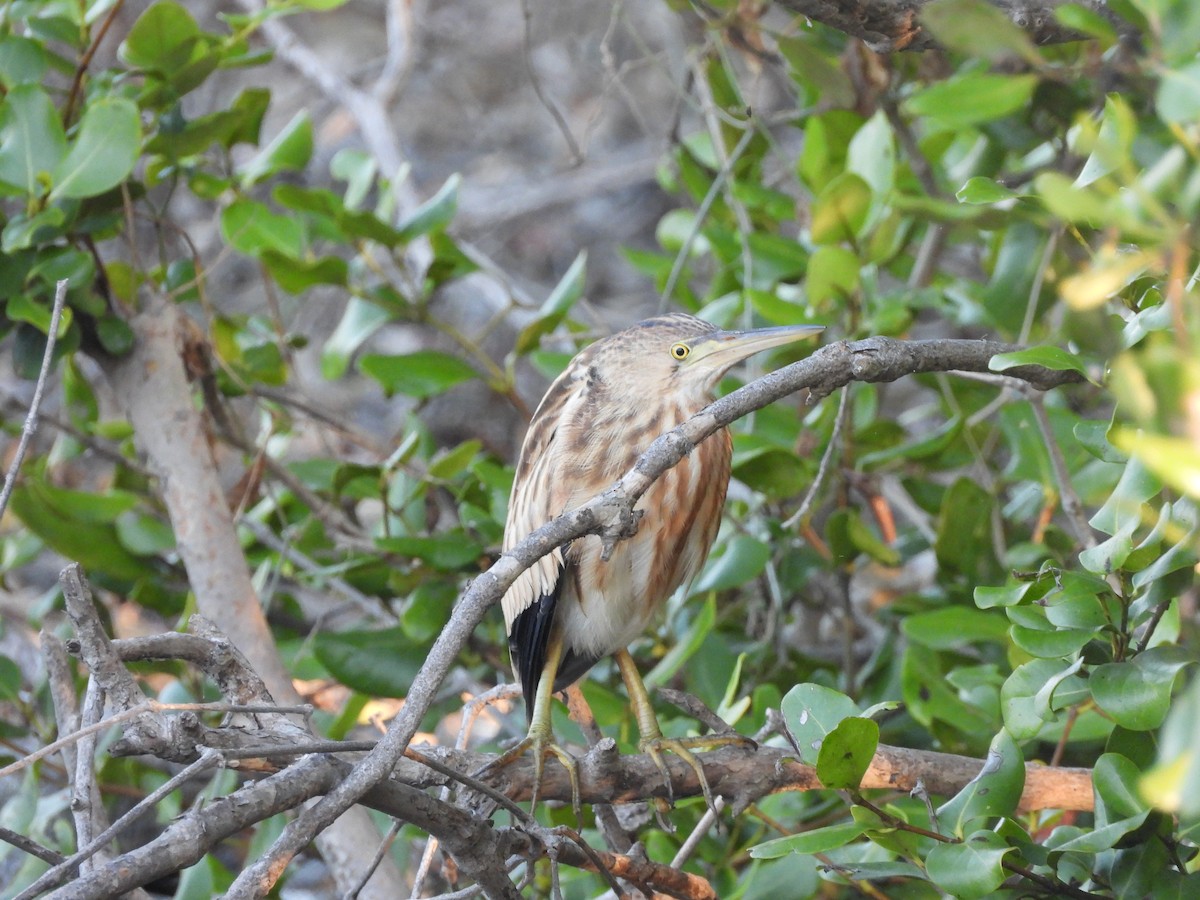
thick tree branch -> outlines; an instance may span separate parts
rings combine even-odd
[[[881,53],[904,50],[921,51],[936,48],[938,44],[931,34],[923,28],[920,19],[922,9],[937,0],[775,0],[779,5],[795,13],[860,39],[875,51]],[[1078,2],[1106,18],[1119,29],[1129,25],[1108,9],[1104,0],[987,0],[1000,10],[1036,44],[1055,44],[1087,39],[1083,35],[1062,25],[1055,16],[1056,8],[1068,2]]]
[[[229,891],[229,898],[258,898],[273,881],[269,873],[281,871],[290,859],[342,813],[388,776],[401,757],[433,702],[436,691],[453,666],[463,645],[485,614],[521,572],[556,547],[586,534],[596,534],[609,544],[630,533],[636,522],[633,506],[656,478],[684,458],[699,442],[745,414],[806,387],[818,398],[853,380],[883,382],[922,372],[962,370],[987,371],[992,355],[1019,348],[988,341],[947,340],[908,342],[874,337],[864,341],[842,342],[820,349],[810,357],[768,375],[720,399],[672,431],[658,438],[624,477],[608,491],[532,533],[472,583],[428,655],[406,699],[406,703],[380,743],[335,790],[292,820],[266,854],[242,872]],[[1053,371],[1039,367],[1021,367],[1007,372],[1042,389],[1083,380],[1077,373]]]
[[[182,559],[200,611],[232,637],[278,701],[294,706],[300,700],[280,659],[256,591],[217,474],[205,421],[196,407],[181,355],[186,326],[179,307],[156,291],[149,291],[144,308],[128,322],[136,338],[132,351],[125,357],[101,359],[116,394],[124,401],[137,444],[158,479]],[[379,835],[364,813],[356,812],[339,822],[334,830],[321,836],[323,851],[344,858],[378,842]],[[396,867],[388,860],[366,898],[393,896],[402,880]],[[355,876],[334,865],[335,875],[348,886]],[[360,862],[365,866],[372,853]]]

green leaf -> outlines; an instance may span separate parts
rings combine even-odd
[[[1001,704],[1005,728],[1016,740],[1025,740],[1035,737],[1047,723],[1053,720],[1053,689],[1073,673],[1073,667],[1064,665],[1061,660],[1035,659],[1016,668],[1003,685],[1001,691]]]
[[[683,639],[676,643],[646,676],[644,682],[648,688],[655,688],[666,684],[700,648],[711,633],[716,620],[716,605],[714,595],[710,594]]]
[[[901,627],[904,634],[911,639],[934,649],[947,649],[963,647],[971,643],[987,643],[1002,642],[1008,631],[1008,623],[1004,615],[962,606],[951,606],[906,616],[902,621]]]
[[[1165,719],[1170,706],[1173,687],[1178,671],[1195,661],[1182,647],[1163,646],[1149,649],[1133,658],[1130,662],[1109,663],[1097,667],[1090,673],[1089,686],[1096,703],[1121,726],[1136,731],[1148,731],[1159,727]]]
[[[375,304],[356,296],[350,296],[341,319],[322,349],[321,368],[323,377],[329,380],[336,380],[344,375],[352,356],[361,345],[393,317],[391,312]]]
[[[751,848],[750,853],[751,857],[757,859],[774,859],[794,853],[803,854],[811,854],[824,853],[846,845],[855,840],[874,826],[867,822],[851,821],[809,830],[793,835],[764,842]]]
[[[946,47],[970,57],[995,61],[1018,56],[1036,67],[1043,63],[1027,34],[999,9],[981,0],[936,0],[921,10],[921,23],[930,30],[935,38]]]
[[[878,110],[854,135],[847,148],[846,170],[859,175],[870,185],[875,202],[880,203],[888,198],[894,188],[896,161],[896,149],[892,126],[884,110]]]
[[[422,399],[426,399],[445,392],[456,385],[477,377],[474,369],[463,361],[449,354],[437,351],[419,351],[410,354],[396,355],[366,355],[359,360],[359,367],[362,372],[378,381],[389,395],[397,393]]]
[[[483,555],[484,549],[462,529],[454,529],[431,536],[400,536],[378,539],[375,543],[382,549],[398,555],[422,560],[437,569],[447,571],[458,571],[476,561]]]
[[[803,683],[793,687],[784,698],[781,705],[781,711],[785,722],[800,751],[802,761],[816,766],[822,741],[842,720],[859,715],[860,711],[857,705],[845,694],[817,684]]]
[[[169,72],[180,68],[191,59],[195,43],[201,33],[198,25],[186,8],[170,0],[161,0],[151,4],[134,23],[120,49],[121,56],[130,64],[139,68]]]
[[[38,84],[21,84],[9,91],[0,109],[0,180],[31,196],[40,196],[51,187],[50,172],[57,168],[66,151],[66,139],[57,111],[46,92]]]
[[[41,43],[28,38],[12,34],[6,34],[0,38],[0,83],[7,91],[21,84],[41,84],[49,64],[48,56],[44,47]]]
[[[279,172],[303,170],[312,156],[313,142],[311,118],[306,110],[301,110],[293,118],[268,145],[242,167],[239,172],[243,188],[252,186]]]
[[[419,585],[408,598],[401,614],[401,622],[406,632],[413,640],[421,642],[431,642],[440,634],[452,612],[457,593],[454,583],[449,581],[427,581]]]
[[[1015,367],[1027,365],[1037,365],[1049,369],[1063,371],[1074,371],[1087,376],[1085,365],[1074,355],[1057,347],[1049,346],[1039,346],[1018,351],[996,354],[989,360],[989,369],[996,372],[1002,372]]]
[[[85,108],[76,138],[54,172],[51,199],[92,197],[104,193],[122,182],[131,172],[139,154],[142,136],[138,109],[132,102],[120,97],[100,97]]]
[[[1033,587],[1033,582],[1027,581],[1001,587],[985,586],[979,586],[974,589],[974,600],[977,607],[983,609],[1016,606]]]
[[[31,531],[62,556],[78,562],[95,575],[103,575],[125,581],[135,580],[147,574],[150,570],[121,544],[111,522],[131,505],[132,496],[119,493],[107,498],[102,496],[57,488],[27,477],[14,491],[10,499],[11,509]]]
[[[442,480],[450,480],[466,469],[482,449],[482,443],[477,440],[468,440],[455,447],[440,451],[428,464],[428,474],[430,478]]]
[[[771,547],[749,535],[739,533],[730,540],[721,555],[710,561],[696,580],[689,593],[695,595],[713,591],[722,591],[745,584],[761,574],[771,557]]]
[[[833,244],[844,241],[853,241],[866,222],[872,200],[871,187],[859,176],[852,173],[843,173],[828,183],[814,201],[811,209],[810,232],[813,242],[820,244]]]
[[[1200,60],[1189,64],[1181,69],[1168,69],[1163,75],[1157,91],[1156,104],[1160,116],[1165,122],[1178,125],[1189,125],[1200,119]]]
[[[420,236],[442,231],[453,220],[457,207],[458,192],[462,177],[456,174],[450,177],[433,197],[426,201],[404,219],[397,227],[401,240],[407,241]]]
[[[980,830],[965,837],[961,843],[937,843],[928,853],[925,862],[929,878],[939,887],[959,900],[972,900],[992,895],[1009,876],[1003,865],[1004,857],[1015,849],[1007,845],[1004,838],[992,831]]]
[[[406,696],[416,675],[424,661],[427,647],[412,640],[401,626],[374,631],[318,632],[314,642],[314,651],[320,661],[339,682],[369,696],[402,698]]]
[[[809,303],[818,308],[830,302],[842,303],[859,288],[861,263],[856,253],[844,247],[833,245],[824,245],[817,248],[808,261],[805,283]]]
[[[970,204],[992,204],[1015,198],[1020,195],[992,179],[985,176],[973,176],[965,182],[955,195],[960,202]]]
[[[1095,134],[1089,156],[1074,183],[1077,187],[1084,187],[1115,171],[1119,171],[1133,164],[1130,152],[1138,127],[1135,114],[1119,95],[1111,94],[1106,99],[1105,110],[1099,129]]]
[[[932,85],[909,98],[905,105],[910,113],[928,117],[948,128],[957,129],[981,124],[1001,118],[1028,106],[1038,80],[1036,75],[1008,76],[971,71]]]
[[[952,484],[941,505],[935,547],[938,560],[942,565],[979,580],[988,573],[994,573],[997,569],[992,542],[991,519],[995,499],[972,479],[961,477]]]
[[[1104,462],[1124,464],[1129,457],[1119,450],[1109,441],[1108,436],[1111,422],[1106,421],[1078,421],[1073,428],[1074,436],[1089,454]]]
[[[335,153],[330,162],[330,172],[333,177],[348,184],[342,201],[348,209],[358,209],[365,200],[378,174],[378,163],[372,154],[357,148],[345,147]]]
[[[834,729],[822,740],[818,755],[816,767],[818,777],[824,786],[831,789],[857,790],[874,756],[879,740],[879,725],[871,719],[852,716],[842,719]]]
[[[1117,484],[1102,507],[1088,521],[1096,529],[1106,534],[1113,535],[1124,529],[1128,531],[1128,523],[1133,521],[1140,526],[1142,506],[1161,491],[1162,484],[1138,458],[1133,458],[1125,467]],[[1120,449],[1127,449],[1130,443],[1125,435],[1119,431],[1113,435]]]
[[[1071,657],[1096,636],[1095,632],[1090,630],[1059,628],[1036,629],[1014,624],[1010,630],[1010,637],[1015,645],[1032,656],[1045,659],[1060,659]]]
[[[1136,765],[1125,756],[1115,753],[1105,753],[1096,762],[1093,768],[1092,778],[1095,797],[1096,823],[1098,827],[1117,821],[1124,820],[1148,810],[1149,806],[1139,793],[1138,782],[1142,774]]]
[[[752,281],[750,288],[760,290],[773,290],[782,282],[791,282],[803,275],[808,263],[809,255],[806,248],[790,237],[754,231],[743,237],[753,262]]]
[[[1102,48],[1106,50],[1116,42],[1118,36],[1113,24],[1095,11],[1079,3],[1071,2],[1055,8],[1054,13],[1059,22],[1067,27],[1098,40]]]
[[[302,225],[295,217],[273,213],[262,203],[246,199],[237,199],[222,211],[220,219],[221,232],[226,241],[239,251],[247,255],[257,257],[269,249],[288,257],[297,258],[301,256],[303,248],[303,236]]]
[[[346,285],[349,278],[349,266],[345,260],[336,256],[298,259],[265,247],[259,256],[271,275],[283,289],[293,294],[298,294],[317,285]]]
[[[933,730],[935,721],[943,723],[972,739],[981,733],[993,733],[999,723],[993,710],[980,708],[978,701],[952,683],[943,655],[916,642],[904,649],[901,673],[901,688],[906,707],[916,721]]]
[[[117,535],[122,545],[135,554],[141,556],[151,556],[165,553],[174,549],[176,545],[175,533],[169,523],[145,513],[131,510],[120,515],[115,522]]]
[[[973,820],[985,817],[1007,816],[1015,811],[1024,787],[1025,777],[1024,758],[1013,737],[1007,729],[1001,729],[993,739],[980,773],[956,795],[938,809],[938,820],[941,826],[959,837],[963,837],[966,825]]]
[[[544,302],[536,318],[522,329],[516,340],[514,351],[517,355],[522,356],[537,348],[542,337],[556,328],[583,293],[586,279],[586,267],[587,253],[584,249],[578,254]]]
[[[1183,820],[1193,826],[1200,822],[1200,749],[1197,745],[1196,735],[1200,733],[1200,678],[1193,678],[1192,683],[1176,700],[1162,729],[1157,765],[1140,780],[1140,794],[1159,809],[1180,815]]]
[[[12,703],[19,700],[22,688],[23,677],[19,666],[11,659],[6,656],[0,656],[0,700]]]
[[[3,308],[5,316],[13,322],[25,322],[32,325],[45,335],[49,333],[52,316],[52,307],[48,299],[39,298],[29,293],[22,293],[8,298]],[[65,306],[61,316],[56,340],[62,340],[74,318],[71,306]]]
[[[1111,437],[1114,445],[1137,459],[1151,472],[1166,483],[1192,498],[1200,499],[1200,450],[1193,441],[1181,438],[1163,436],[1126,428],[1115,428]]]

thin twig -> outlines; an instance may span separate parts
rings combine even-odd
[[[94,757],[97,740],[97,732],[90,732],[81,739],[76,750],[71,807],[76,826],[76,845],[83,847],[90,845],[95,835],[96,825],[103,831],[107,823],[98,788],[95,783]],[[100,721],[103,714],[105,693],[96,678],[89,678],[80,719],[80,726],[85,728]],[[92,860],[84,860],[80,866],[80,872],[88,872],[92,867]],[[99,861],[107,861],[108,856],[97,847]]]
[[[62,854],[48,848],[27,837],[0,825],[0,840],[51,865],[58,865],[66,859]]]
[[[199,773],[222,764],[222,760],[219,751],[206,749],[198,760],[182,770],[140,801],[125,814],[84,847],[58,865],[46,872],[13,900],[32,900],[44,891],[62,884],[82,862],[88,859],[145,813],[154,809],[165,797]]]
[[[263,705],[243,705],[224,703],[190,703],[166,704],[153,700],[148,701],[115,713],[100,721],[62,737],[51,743],[0,769],[0,778],[7,777],[60,750],[65,746],[76,744],[84,737],[146,714],[165,712],[199,711],[252,713],[311,714],[312,708],[306,705],[294,707]]]
[[[523,58],[527,74],[537,99],[551,116],[564,139],[572,156],[571,165],[578,165],[584,161],[584,154],[575,139],[566,120],[552,99],[545,94],[540,78],[534,68],[532,57],[532,11],[528,0],[521,0],[521,5],[524,23],[523,40]]]
[[[1097,546],[1097,540],[1088,522],[1082,501],[1072,485],[1069,472],[1061,449],[1055,436],[1041,396],[1032,393],[1028,398],[1059,485],[1062,507],[1079,540],[1089,549]]]
[[[720,193],[735,164],[748,147],[755,134],[754,127],[748,127],[722,167],[718,171],[699,207],[692,227],[676,255],[670,272],[659,301],[659,312],[664,311],[672,297],[676,286],[692,247],[713,204]]]
[[[817,474],[796,511],[780,526],[785,530],[789,530],[805,519],[816,497],[824,483],[833,453],[839,442],[841,432],[847,418],[850,389],[847,385],[841,389],[841,394],[832,432],[819,464]]]
[[[502,793],[476,778],[458,771],[441,763],[427,755],[409,747],[405,751],[404,756],[425,766],[442,775],[486,796],[509,812],[516,820],[526,824],[535,824],[535,818]]]
[[[281,540],[273,531],[254,519],[244,516],[237,523],[251,532],[257,540],[303,571],[323,581],[326,586],[349,601],[372,620],[395,624],[400,620],[389,610],[380,598],[367,596],[343,579],[327,573],[326,568],[299,550],[289,541]]]
[[[6,475],[3,488],[0,492],[0,517],[4,514],[14,487],[18,472],[31,440],[37,429],[39,410],[50,370],[69,282],[65,279],[57,282],[48,333],[40,371],[35,387],[34,393],[13,460]]]
[[[1042,287],[1060,237],[1063,231],[1063,227],[1060,222],[1050,231],[1030,289],[1024,318],[1018,337],[1018,342],[1023,343],[1027,342],[1035,318]]]
[[[372,860],[356,884],[345,893],[343,900],[355,900],[359,895],[377,869],[398,835],[404,823],[399,820],[394,820],[387,833],[381,841]]]
[[[384,64],[371,90],[376,100],[385,106],[395,99],[412,69],[415,54],[412,46],[415,29],[413,0],[387,0],[385,6],[387,51]]]

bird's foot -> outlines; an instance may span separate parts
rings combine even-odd
[[[513,764],[532,750],[534,769],[530,807],[531,812],[535,811],[540,798],[546,757],[554,757],[567,772],[571,787],[572,807],[581,828],[583,820],[578,768],[575,758],[555,742],[552,734],[543,734],[532,730],[527,737],[479,770],[475,777],[484,777]]]
[[[663,756],[663,752],[670,752],[677,756],[691,768],[696,775],[707,806],[714,814],[718,813],[714,797],[701,762],[691,750],[696,749],[711,749],[732,744],[754,744],[752,739],[736,733],[727,733],[684,738],[667,738],[660,735],[644,736],[639,742],[639,750],[649,755],[663,777],[668,792],[667,803],[674,805],[674,793],[670,773]]]

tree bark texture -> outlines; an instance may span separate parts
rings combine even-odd
[[[775,0],[779,5],[814,22],[818,22],[857,38],[879,53],[895,51],[921,51],[937,48],[937,42],[920,22],[921,10],[937,0]],[[1069,0],[987,0],[1000,10],[1036,44],[1054,44],[1079,40],[1086,37],[1060,24],[1054,11]],[[1119,26],[1121,21],[1110,12],[1104,0],[1072,0],[1100,14]]]

